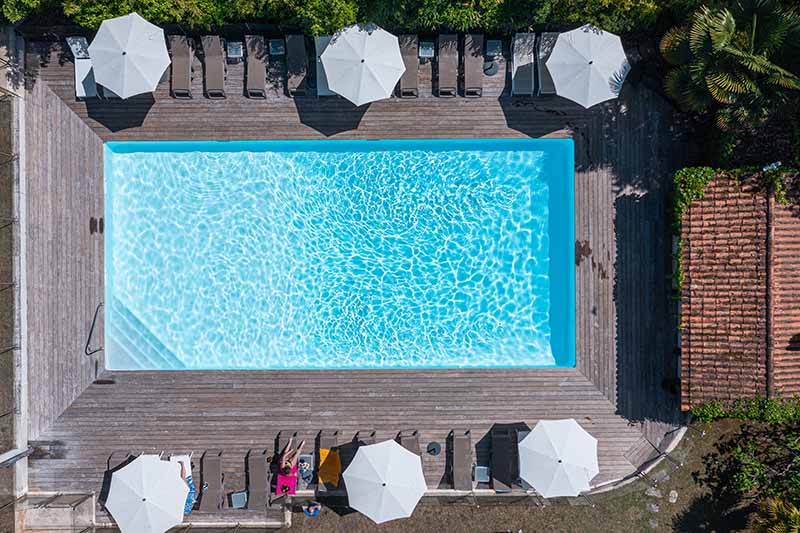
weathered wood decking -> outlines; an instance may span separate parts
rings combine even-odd
[[[29,387],[33,392],[29,420],[30,435],[35,438],[50,426],[59,414],[73,402],[95,377],[92,362],[82,354],[88,333],[87,316],[90,321],[95,308],[103,299],[103,236],[90,231],[90,218],[103,216],[102,163],[102,142],[45,83],[36,83],[27,91],[25,100],[27,197],[27,286]]]
[[[295,430],[310,440],[317,429],[339,429],[348,439],[357,429],[372,428],[383,438],[407,428],[419,428],[424,444],[432,440],[443,442],[449,429],[471,427],[476,444],[494,423],[523,421],[532,426],[540,418],[574,417],[599,439],[601,472],[595,484],[630,475],[652,451],[642,444],[645,436],[657,445],[677,416],[677,400],[667,387],[677,376],[677,359],[673,352],[675,336],[669,296],[669,235],[665,200],[671,171],[685,161],[688,149],[667,103],[643,85],[627,84],[620,99],[588,111],[557,97],[516,100],[508,96],[504,75],[487,78],[482,99],[441,99],[430,95],[430,64],[421,67],[420,99],[376,102],[364,112],[337,98],[292,100],[282,95],[281,80],[264,101],[242,97],[242,65],[229,66],[226,101],[210,101],[202,97],[200,63],[196,63],[193,101],[171,100],[165,81],[153,96],[121,101],[76,102],[73,97],[72,65],[57,48],[30,44],[26,67],[37,74],[27,98],[45,98],[60,114],[65,103],[74,114],[61,118],[66,124],[78,117],[102,140],[163,139],[215,139],[380,138],[570,136],[575,140],[576,192],[577,369],[248,372],[114,372],[115,384],[91,384],[55,421],[33,430],[48,452],[29,462],[31,491],[98,491],[109,453],[122,449],[199,450],[222,447],[231,490],[241,487],[244,452],[251,447],[269,448],[279,430]],[[63,235],[55,233],[27,274],[52,291],[57,283],[72,283],[81,290],[64,294],[64,308],[44,299],[34,303],[28,337],[63,338],[31,347],[28,356],[45,376],[69,371],[92,376],[92,361],[82,353],[96,301],[80,295],[102,296],[102,255],[97,255],[98,238],[87,251],[89,216],[98,216],[103,187],[101,175],[88,168],[83,181],[63,175],[58,181],[63,190],[50,187],[63,156],[76,150],[47,146],[49,136],[64,134],[56,123],[49,132],[31,128],[27,140],[46,165],[29,189],[30,202],[49,203],[49,209],[29,209],[30,226],[53,224],[52,217],[64,215]],[[31,381],[31,412],[43,409],[50,396],[73,390],[73,383],[62,382],[58,391]],[[423,458],[430,487],[438,487],[444,471],[444,455]],[[99,145],[82,146],[88,161],[96,161]],[[93,263],[92,275],[83,275],[78,261]],[[52,111],[42,107],[34,119],[44,121]],[[94,198],[91,208],[79,201],[78,195]]]

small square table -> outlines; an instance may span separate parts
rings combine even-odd
[[[227,61],[232,64],[237,63],[243,60],[244,55],[243,50],[243,42],[239,41],[227,41]]]
[[[489,58],[496,58],[502,56],[502,40],[486,40],[486,53],[485,55]]]
[[[431,41],[421,41],[419,44],[419,50],[418,55],[420,59],[429,59],[434,57],[435,53],[435,43]]]
[[[269,39],[269,54],[272,56],[276,56],[285,55],[285,41],[282,39]]]

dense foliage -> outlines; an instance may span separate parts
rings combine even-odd
[[[673,223],[673,230],[676,235],[680,233],[680,227],[682,216],[694,200],[702,198],[704,194],[705,188],[711,180],[717,174],[717,170],[709,167],[689,167],[681,169],[675,173],[674,178],[675,189]]]
[[[682,13],[689,6],[693,7],[698,0],[673,0],[666,2],[655,0],[310,0],[60,0],[0,0],[3,16],[14,23],[31,14],[60,8],[77,23],[95,29],[102,20],[135,10],[154,23],[180,23],[190,27],[204,27],[232,22],[248,22],[273,24],[281,29],[302,31],[311,34],[330,33],[343,26],[358,21],[373,21],[394,31],[479,30],[490,32],[507,32],[544,24],[577,24],[589,22],[614,32],[647,31],[662,13]]]
[[[778,109],[789,102],[800,88],[800,78],[790,70],[796,62],[795,54],[799,53],[800,17],[795,9],[782,7],[776,0],[742,0],[730,3],[730,7],[710,8],[702,6],[694,13],[688,25],[674,28],[665,34],[661,41],[661,50],[664,57],[673,67],[665,81],[666,91],[687,111],[698,113],[714,112],[717,125],[723,129],[748,129],[763,123]]]
[[[691,413],[694,418],[702,422],[710,422],[726,418],[748,421],[775,423],[800,422],[800,398],[777,399],[755,398],[739,400],[727,405],[720,401],[711,401],[692,408]]]
[[[719,453],[708,457],[706,472],[707,480],[724,486],[725,490],[732,496],[753,501],[763,501],[768,498],[780,498],[793,502],[800,501],[800,422],[795,422],[776,424],[746,424],[737,432],[722,440],[717,446]]]

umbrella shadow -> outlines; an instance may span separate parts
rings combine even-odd
[[[514,96],[505,94],[498,97],[499,102],[508,127],[534,138],[545,137],[556,134],[565,129],[569,129],[568,115],[578,113],[585,113],[585,109],[580,105],[558,96]],[[559,117],[557,121],[548,117]],[[561,121],[561,125],[555,127]]]
[[[293,99],[296,107],[300,122],[309,127],[328,137],[347,131],[357,129],[364,115],[369,108],[370,104],[356,106],[343,98],[333,97],[308,97],[298,96]]]
[[[117,98],[96,98],[85,101],[88,116],[104,126],[112,132],[116,132],[141,126],[155,103],[155,99],[152,93],[142,94],[124,100]]]

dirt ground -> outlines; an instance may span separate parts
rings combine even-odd
[[[380,532],[407,533],[446,532],[507,533],[554,532],[623,532],[630,533],[654,531],[715,532],[748,531],[748,515],[746,510],[725,508],[712,500],[708,487],[702,485],[703,457],[714,452],[718,440],[738,429],[738,422],[724,421],[712,425],[693,425],[697,429],[706,431],[705,437],[694,431],[688,431],[677,450],[671,454],[682,467],[664,460],[651,476],[659,482],[653,491],[649,482],[642,480],[591,498],[594,507],[581,500],[580,505],[559,504],[541,508],[525,505],[488,506],[455,505],[445,506],[419,505],[411,518],[377,525],[357,512],[341,516],[326,508],[316,518],[308,518],[300,512],[294,513],[291,531],[312,532]],[[672,490],[678,494],[673,504],[669,502]]]

